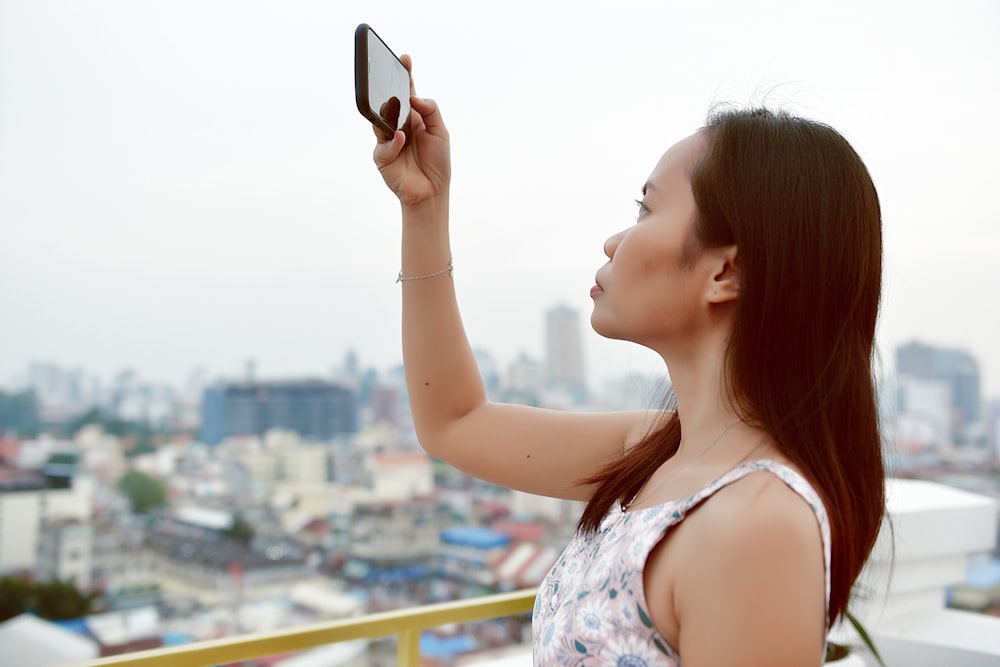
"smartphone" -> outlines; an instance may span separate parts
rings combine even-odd
[[[367,24],[360,24],[355,31],[355,77],[356,101],[359,112],[387,137],[393,136],[396,130],[403,130],[408,140],[410,132],[410,74],[397,56]]]

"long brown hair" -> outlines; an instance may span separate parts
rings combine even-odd
[[[848,142],[829,126],[778,111],[725,109],[712,114],[702,131],[709,141],[707,153],[691,173],[691,184],[698,211],[693,234],[700,247],[737,246],[741,288],[726,354],[726,378],[743,418],[767,431],[785,456],[803,472],[822,498],[831,523],[832,554],[829,620],[831,626],[846,610],[852,586],[874,544],[884,512],[884,472],[873,376],[874,337],[881,290],[882,250],[881,219],[878,196],[866,167]],[[633,497],[655,470],[678,450],[682,426],[675,412],[665,424],[585,482],[598,485],[579,522],[580,530],[595,531],[612,504]]]

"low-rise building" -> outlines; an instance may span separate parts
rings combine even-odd
[[[55,579],[71,582],[76,588],[89,589],[92,583],[93,553],[94,536],[91,523],[75,519],[56,519],[43,521],[39,532],[38,551],[35,572],[36,579],[44,581]]]
[[[307,562],[305,550],[293,540],[254,540],[250,545],[227,537],[218,531],[172,519],[163,519],[147,535],[147,544],[154,557],[155,569],[163,582],[176,580],[190,589],[196,590],[210,603],[233,603],[252,595],[255,588],[283,582],[290,582],[311,576],[315,570]]]
[[[38,563],[40,540],[43,522],[50,521],[73,521],[89,523],[93,507],[94,485],[91,479],[78,476],[46,475],[41,471],[27,470],[0,463],[0,573],[26,571],[34,571]]]
[[[456,581],[495,589],[497,583],[497,577],[494,568],[503,557],[510,543],[510,538],[505,534],[491,529],[474,526],[456,526],[443,530],[440,538],[441,544],[437,561],[437,570],[443,576]]]

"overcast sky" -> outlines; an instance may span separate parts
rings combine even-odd
[[[413,54],[418,92],[438,100],[451,131],[454,168],[452,218],[455,276],[468,334],[503,366],[520,351],[541,357],[544,309],[561,302],[580,310],[591,377],[654,372],[659,359],[633,346],[601,339],[589,329],[590,290],[606,238],[632,222],[639,188],[666,147],[697,129],[714,102],[770,102],[834,125],[854,144],[872,172],[883,206],[887,270],[878,344],[890,366],[895,345],[912,339],[969,349],[980,362],[986,390],[1000,397],[1000,214],[1000,2],[628,2],[329,2],[3,0],[0,4],[0,384],[7,384],[33,360],[85,367],[103,376],[131,366],[147,378],[179,383],[195,365],[234,376],[252,356],[262,377],[325,375],[353,347],[365,364],[384,368],[399,361],[398,206],[370,161],[374,138],[353,103],[353,32],[359,22],[369,22],[397,52]]]

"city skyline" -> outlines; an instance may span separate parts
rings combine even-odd
[[[65,364],[51,360],[32,360],[6,378],[0,378],[0,391],[20,391],[32,385],[32,374],[52,372],[65,376],[77,376],[79,381],[98,382],[103,390],[123,382],[128,387],[144,386],[169,387],[182,393],[191,386],[204,387],[217,383],[248,383],[291,382],[307,380],[341,380],[358,379],[372,370],[384,381],[402,369],[402,357],[385,365],[373,362],[363,349],[353,347],[344,350],[327,364],[316,364],[313,369],[282,371],[269,370],[257,357],[246,357],[230,368],[222,369],[202,364],[191,366],[179,375],[177,380],[148,373],[145,368],[130,366],[115,367],[103,372],[80,363]],[[989,384],[976,355],[965,347],[944,345],[936,341],[912,338],[890,350],[879,349],[875,369],[877,379],[886,379],[913,372],[897,368],[900,351],[911,347],[926,348],[948,354],[956,354],[974,364],[983,404],[990,401],[1000,401],[1000,395],[991,394],[985,389]],[[478,362],[489,366],[480,368],[485,382],[496,376],[503,380],[509,372],[517,372],[516,366],[527,361],[535,365],[542,375],[551,362],[543,351],[538,353],[522,351],[512,358],[499,358],[487,347],[473,347]],[[626,370],[618,374],[595,376],[591,370],[591,361],[584,356],[581,371],[585,387],[592,390],[604,384],[632,377],[644,377],[652,383],[666,377],[663,364],[650,366],[649,373]],[[540,387],[567,388],[541,376],[538,380]],[[575,312],[557,304],[551,310],[573,317]]]
[[[995,308],[1000,239],[993,185],[1000,179],[1000,129],[977,116],[1000,105],[1000,5],[970,1],[949,4],[844,2],[822,7],[782,1],[760,8],[740,3],[511,3],[499,14],[452,1],[351,8],[310,1],[289,9],[226,1],[200,6],[161,2],[66,3],[53,13],[43,4],[19,0],[5,4],[0,23],[0,309],[0,385],[36,361],[84,367],[107,377],[125,367],[176,385],[199,365],[219,375],[240,375],[247,358],[256,359],[262,377],[325,376],[349,348],[358,349],[367,364],[383,369],[399,363],[398,206],[371,164],[372,133],[353,105],[352,40],[355,25],[367,21],[398,51],[413,54],[418,91],[440,101],[453,143],[452,234],[456,286],[471,344],[492,351],[502,367],[523,352],[542,358],[545,309],[561,302],[580,312],[583,353],[591,383],[610,376],[662,373],[660,359],[640,347],[599,338],[587,325],[593,276],[604,262],[603,241],[633,221],[631,203],[663,149],[698,128],[713,103],[766,101],[834,125],[852,142],[869,166],[882,201],[885,238],[885,288],[877,342],[883,365],[890,366],[894,348],[912,340],[969,350],[981,365],[985,396],[1000,396],[1000,309]],[[582,112],[562,114],[555,127],[538,120],[547,107],[561,108],[576,100]]]

